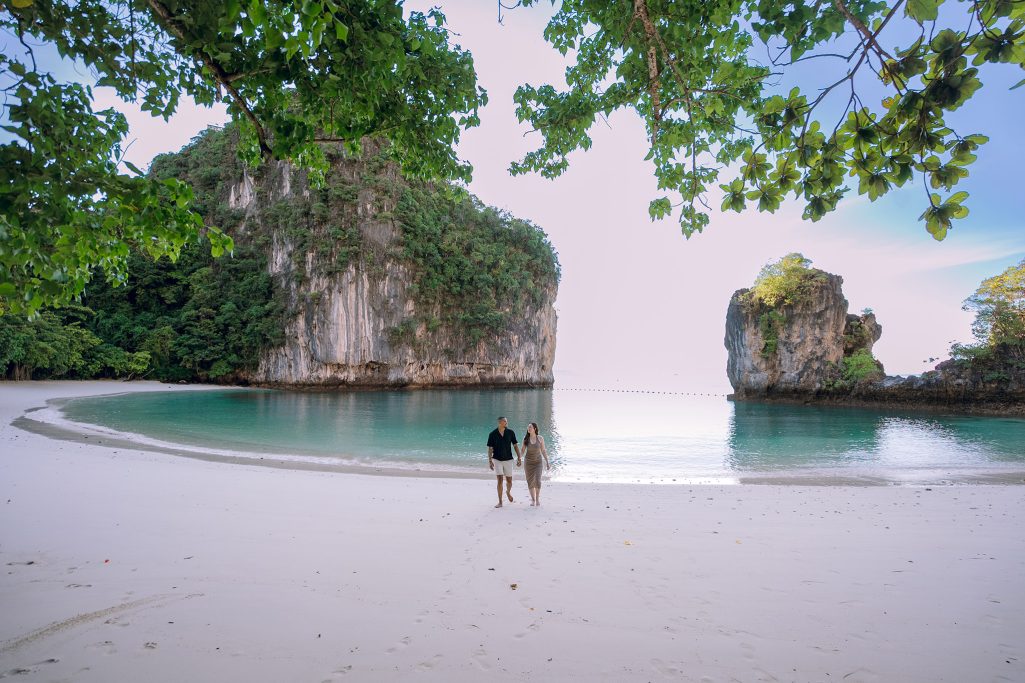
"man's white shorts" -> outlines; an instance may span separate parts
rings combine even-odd
[[[495,459],[493,461],[495,468],[495,475],[498,476],[513,477],[514,463],[513,459],[502,461]]]

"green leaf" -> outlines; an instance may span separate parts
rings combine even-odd
[[[935,21],[938,17],[938,8],[942,0],[908,0],[905,9],[906,15],[920,23],[928,21]]]
[[[672,206],[670,200],[665,197],[650,201],[649,206],[649,215],[652,220],[657,220],[665,217],[671,214],[672,210]]]
[[[266,14],[264,9],[262,0],[251,0],[248,6],[248,14],[250,18],[255,25],[263,25],[266,21]]]
[[[336,20],[335,25],[335,34],[338,41],[347,42],[349,32],[349,28],[343,22]]]

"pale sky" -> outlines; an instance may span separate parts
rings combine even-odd
[[[431,3],[409,2],[412,9],[441,4],[457,42],[473,53],[480,83],[490,94],[480,127],[465,133],[458,152],[475,167],[470,189],[485,202],[541,225],[558,251],[564,274],[557,302],[559,317],[556,376],[557,387],[659,388],[686,391],[729,391],[723,342],[726,307],[733,290],[749,286],[763,264],[795,250],[802,253],[817,267],[842,275],[851,312],[872,307],[885,330],[875,352],[890,374],[912,374],[932,368],[924,359],[945,357],[951,340],[970,341],[970,316],[960,304],[985,279],[1025,257],[1025,210],[1018,167],[1025,153],[1018,117],[1025,99],[1025,89],[1007,91],[1022,75],[1011,67],[983,75],[986,86],[953,119],[961,133],[984,133],[992,138],[959,188],[971,192],[969,218],[959,222],[943,243],[935,242],[918,219],[926,201],[920,180],[874,203],[850,193],[838,210],[816,223],[801,220],[802,205],[789,199],[776,214],[713,212],[705,232],[686,241],[674,218],[651,223],[646,203],[658,195],[651,167],[643,160],[647,150],[643,125],[633,113],[621,112],[592,129],[593,149],[571,156],[571,169],[555,182],[535,176],[510,177],[508,165],[540,142],[515,120],[512,94],[518,84],[562,83],[566,60],[544,42],[541,33],[552,11],[548,5],[505,12],[503,26],[497,23],[497,4],[478,0],[443,0]],[[202,109],[186,103],[168,124],[124,105],[102,88],[95,90],[99,104],[123,109],[132,127],[129,160],[143,167],[159,152],[177,150],[208,124],[226,122],[224,108]]]

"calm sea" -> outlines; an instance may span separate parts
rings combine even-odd
[[[1025,476],[1025,420],[904,413],[861,409],[731,403],[721,396],[561,390],[446,390],[322,393],[230,389],[206,391],[140,393],[70,400],[63,406],[66,418],[160,441],[207,449],[283,454],[310,460],[427,469],[486,472],[486,438],[498,415],[509,416],[510,426],[521,438],[529,421],[538,422],[549,447],[555,481],[671,483],[740,481],[749,478],[816,476],[917,483],[970,480],[1012,473],[1011,480],[1021,482]]]

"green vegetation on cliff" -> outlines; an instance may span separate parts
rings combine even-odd
[[[790,253],[778,260],[765,265],[759,273],[750,292],[749,296],[752,301],[763,304],[771,309],[801,303],[810,295],[816,284],[825,280],[825,272],[811,268],[811,260],[798,253]]]
[[[846,356],[841,360],[841,369],[840,386],[847,387],[853,386],[870,379],[880,379],[885,375],[881,364],[867,348],[861,348]]]
[[[546,292],[557,284],[560,274],[557,258],[544,232],[534,225],[482,204],[475,197],[411,187],[403,191],[396,212],[403,233],[404,255],[417,275],[413,288],[414,296],[424,308],[440,310],[442,324],[465,334],[470,346],[508,326],[507,315],[523,316],[527,303],[540,307]]]

